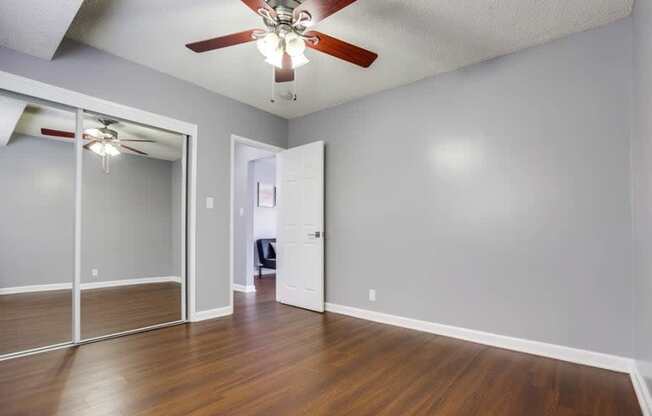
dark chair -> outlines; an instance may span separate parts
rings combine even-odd
[[[272,269],[276,270],[276,254],[274,249],[270,243],[276,241],[275,237],[271,239],[260,239],[256,240],[256,245],[258,256],[258,265],[257,263],[259,278],[263,277],[262,276],[262,268]]]

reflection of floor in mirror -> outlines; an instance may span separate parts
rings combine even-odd
[[[86,339],[163,323],[180,320],[181,287],[178,283],[168,282],[82,290],[82,338]],[[53,344],[69,342],[71,338],[71,290],[66,290],[4,295],[0,296],[0,355]]]

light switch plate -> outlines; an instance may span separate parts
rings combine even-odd
[[[207,197],[206,200],[206,208],[209,209],[213,209],[214,207],[214,198],[212,197]]]

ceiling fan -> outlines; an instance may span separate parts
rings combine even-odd
[[[253,29],[228,35],[191,43],[185,46],[193,51],[199,53],[255,41],[266,62],[274,66],[274,79],[276,83],[287,83],[295,80],[295,69],[309,62],[304,53],[307,47],[365,68],[369,67],[379,56],[375,53],[309,28],[333,14],[350,5],[358,0],[241,0],[245,5],[262,17],[266,29]]]
[[[109,166],[110,157],[117,156],[125,149],[129,151],[141,155],[146,156],[149,154],[122,143],[124,142],[154,143],[157,141],[146,139],[120,139],[117,131],[109,127],[119,122],[115,120],[103,118],[98,118],[97,121],[104,126],[100,128],[92,128],[84,130],[83,140],[88,142],[82,147],[93,152],[102,157],[102,166],[105,173],[110,173]],[[63,131],[54,129],[42,128],[40,134],[47,136],[74,139],[75,133],[67,131]]]

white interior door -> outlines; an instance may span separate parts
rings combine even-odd
[[[280,152],[277,156],[277,207],[278,211],[277,240],[277,301],[286,304],[320,312],[324,312],[324,240],[323,236],[324,208],[324,143],[319,141]]]

